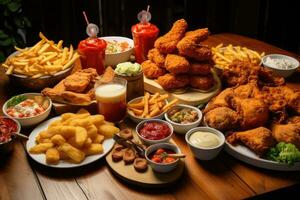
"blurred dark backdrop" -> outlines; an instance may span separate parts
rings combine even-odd
[[[174,21],[180,18],[185,18],[188,22],[190,30],[201,27],[208,27],[213,34],[217,33],[228,32],[244,35],[264,41],[280,47],[287,50],[300,54],[300,37],[299,26],[300,22],[299,18],[300,8],[296,0],[275,1],[269,0],[224,0],[222,1],[212,0],[108,0],[46,0],[23,0],[23,7],[25,15],[31,20],[32,26],[27,32],[27,44],[29,46],[38,40],[38,32],[41,31],[48,37],[56,41],[63,39],[67,44],[71,43],[77,47],[78,42],[86,37],[85,30],[85,23],[82,13],[84,9],[87,13],[90,21],[99,25],[101,24],[101,34],[105,36],[110,35],[121,35],[131,37],[130,27],[137,22],[136,14],[142,9],[146,9],[147,5],[151,5],[152,18],[151,22],[158,26],[162,34],[168,31]]]

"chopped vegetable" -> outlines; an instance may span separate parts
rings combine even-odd
[[[297,147],[294,144],[281,142],[274,147],[270,149],[266,155],[266,158],[270,160],[276,161],[281,163],[285,163],[289,165],[290,166],[294,164],[296,162],[300,161],[300,152]]]
[[[117,65],[115,71],[118,75],[131,76],[135,76],[141,72],[141,67],[138,63],[124,62],[125,63],[121,63]]]
[[[20,95],[19,96],[15,96],[10,99],[7,104],[7,107],[11,107],[16,105],[26,100],[27,98],[26,96]]]
[[[106,51],[105,49],[106,54],[121,53],[128,50],[130,47],[128,42],[124,41],[118,41],[114,40],[112,41],[106,41],[107,43]]]
[[[179,109],[181,108],[177,109],[175,109],[171,110],[168,114],[168,117],[174,122],[182,124],[187,124],[195,122],[198,118],[198,114],[195,110],[188,108]]]

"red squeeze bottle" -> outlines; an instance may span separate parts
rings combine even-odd
[[[83,69],[88,68],[95,68],[97,71],[99,75],[103,74],[105,69],[105,51],[107,44],[103,39],[97,38],[97,35],[99,31],[97,25],[93,24],[90,23],[87,28],[87,33],[90,37],[84,40],[80,41],[79,45],[78,46],[78,51],[80,55],[81,64]]]
[[[138,14],[138,18],[140,22],[140,23],[133,25],[131,29],[133,40],[134,40],[135,56],[137,63],[141,64],[143,61],[147,60],[147,57],[148,51],[154,47],[154,43],[157,38],[159,33],[159,29],[153,24],[149,23],[151,16],[150,12],[143,10]]]

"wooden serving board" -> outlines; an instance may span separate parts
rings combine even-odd
[[[184,169],[184,159],[180,160],[177,167],[172,171],[168,173],[160,173],[154,172],[150,166],[149,164],[148,167],[147,171],[140,173],[142,172],[137,172],[134,168],[133,164],[125,165],[124,161],[122,160],[118,162],[114,162],[112,159],[112,151],[106,156],[106,160],[112,172],[121,179],[133,184],[140,186],[147,187],[158,187],[167,186],[175,182],[180,178],[183,173]],[[121,129],[126,128],[131,128],[133,131],[135,141],[136,140],[138,140],[138,136],[136,134],[134,125],[128,121],[126,121],[126,126],[125,124],[121,125]],[[170,142],[176,145],[176,144],[171,138]]]
[[[158,83],[153,80],[144,77],[144,89],[149,92],[151,93],[155,93],[157,92],[161,94],[169,94],[169,99],[167,100],[171,100],[177,98],[179,101],[179,103],[195,106],[198,106],[199,104],[206,103],[221,90],[221,82],[219,78],[217,78],[216,83],[214,87],[211,91],[207,92],[202,92],[196,91],[190,88],[186,88],[188,89],[183,93],[181,94],[173,93],[169,92],[163,89]]]

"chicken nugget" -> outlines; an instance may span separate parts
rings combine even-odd
[[[53,143],[41,143],[39,144],[38,144],[30,148],[29,152],[32,154],[38,154],[45,153],[48,149],[53,147],[54,146]]]
[[[120,131],[120,129],[114,126],[106,124],[102,124],[104,125],[99,126],[98,131],[99,134],[103,135],[107,138],[112,138],[112,136]]]
[[[211,74],[211,70],[213,67],[213,63],[210,61],[199,62],[195,61],[190,61],[190,67],[189,74],[194,75],[207,75]]]
[[[177,20],[173,25],[170,31],[164,35],[160,37],[156,40],[154,45],[160,52],[165,54],[174,53],[176,50],[176,46],[178,42],[182,39],[188,26],[187,22],[183,19],[179,19],[181,20]]]
[[[191,76],[190,80],[190,84],[192,88],[203,90],[208,90],[214,86],[215,82],[215,81],[212,75],[211,74],[206,76],[197,75]]]
[[[168,54],[165,60],[165,67],[170,73],[175,74],[180,74],[187,73],[189,71],[190,65],[187,59],[184,57],[178,55],[172,54]]]
[[[89,155],[101,154],[103,152],[103,148],[102,144],[92,144],[88,147],[83,149],[84,153],[88,156]]]
[[[160,76],[157,80],[158,83],[166,90],[177,89],[182,88],[188,85],[189,83],[189,77],[186,75],[179,75],[165,74],[164,76]]]
[[[166,70],[157,66],[157,65],[149,60],[148,60],[146,61],[145,61],[141,64],[143,72],[146,77],[151,79],[155,79],[159,77],[160,76],[164,75],[166,72]]]
[[[65,143],[59,147],[58,146],[58,150],[63,152],[76,163],[79,163],[83,161],[85,157],[85,153],[76,148],[71,145],[67,143]]]
[[[154,48],[149,51],[147,56],[149,60],[150,60],[158,66],[164,68],[165,60],[165,55],[159,52],[159,50],[155,48]]]
[[[55,148],[49,148],[46,152],[46,162],[49,164],[56,164],[58,163],[60,159],[60,155],[59,151]]]

